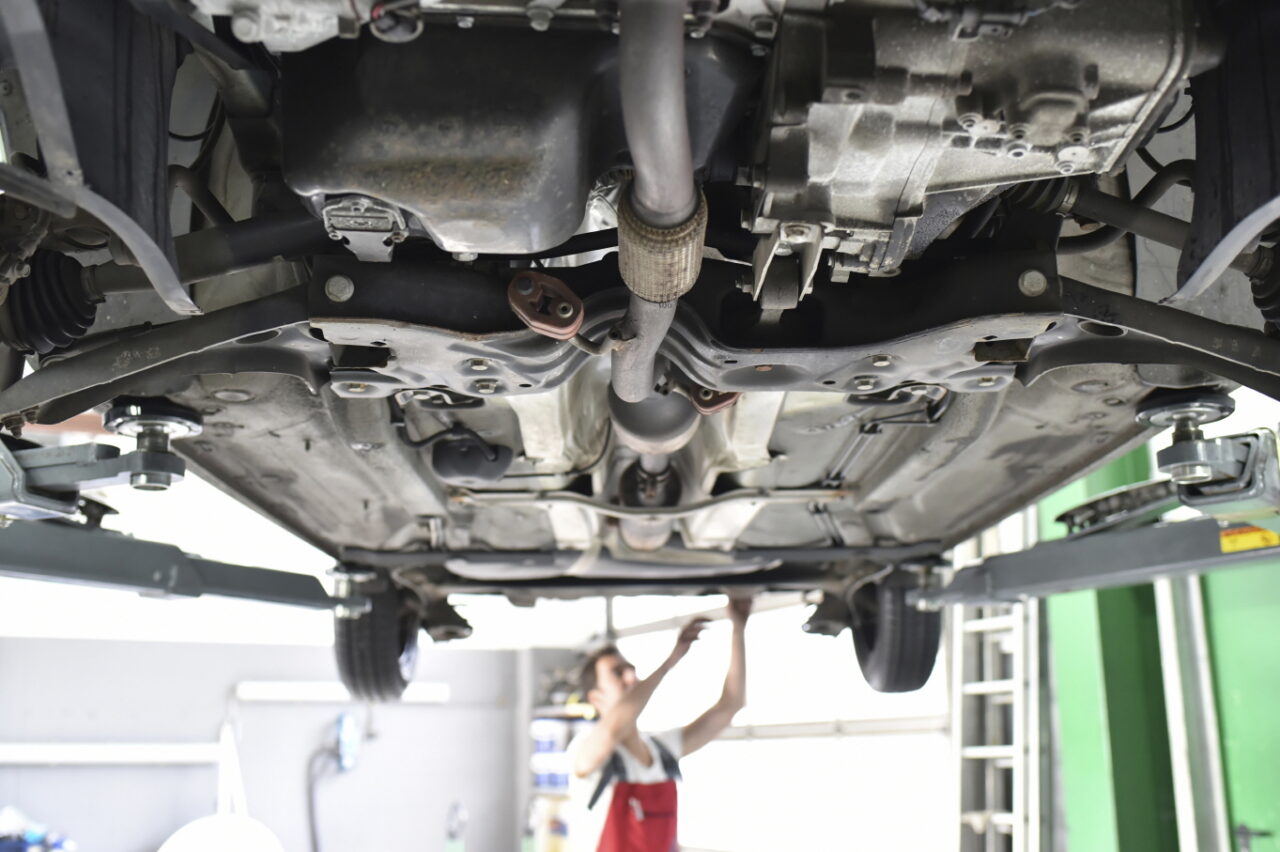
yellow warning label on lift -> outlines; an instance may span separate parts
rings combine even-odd
[[[1226,529],[1220,531],[1220,545],[1222,553],[1231,553],[1280,546],[1280,534],[1272,531],[1252,526],[1244,526]]]

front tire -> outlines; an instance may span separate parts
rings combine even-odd
[[[872,688],[881,692],[907,692],[919,689],[927,682],[935,664],[941,638],[941,613],[921,611],[907,602],[907,593],[919,587],[918,578],[912,572],[899,569],[878,582],[866,584],[855,591],[850,600],[851,630],[856,656],[865,679]]]
[[[370,600],[370,610],[353,617],[335,615],[335,654],[340,678],[354,699],[370,701],[393,701],[398,700],[413,677],[418,655],[418,638],[421,626],[419,607],[415,595],[397,588],[386,576],[351,583],[352,592]]]

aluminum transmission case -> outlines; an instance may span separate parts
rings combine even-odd
[[[767,90],[767,116],[752,176],[754,203],[753,232],[822,240],[815,249],[837,249],[833,279],[847,279],[848,272],[886,273],[923,247],[957,216],[1004,184],[1115,169],[1160,121],[1197,59],[1192,41],[1193,21],[1189,0],[1127,0],[1109,3],[1041,4],[1046,10],[1015,23],[979,14],[970,28],[960,18],[960,6],[933,2],[874,13],[834,5],[821,14],[784,14],[779,26]]]

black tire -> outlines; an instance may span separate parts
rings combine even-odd
[[[941,636],[941,613],[921,611],[906,601],[907,592],[919,586],[916,576],[909,571],[897,570],[879,582],[867,584],[855,591],[850,602],[852,639],[860,668],[868,684],[879,692],[907,692],[919,689],[929,678],[935,664]]]
[[[418,637],[421,626],[419,610],[411,594],[398,589],[388,579],[381,578],[354,584],[353,592],[369,599],[371,606],[369,611],[353,618],[335,617],[335,653],[340,679],[354,698],[369,701],[397,701],[413,677],[418,651]]]

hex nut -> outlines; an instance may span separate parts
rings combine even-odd
[[[348,301],[354,295],[355,289],[354,281],[350,277],[343,275],[334,275],[327,279],[324,286],[325,295],[331,301],[340,303]]]
[[[998,379],[993,376],[983,376],[977,379],[977,385],[980,387],[992,387],[998,383]]]
[[[892,363],[892,356],[885,354],[878,354],[871,357],[870,362],[873,367],[882,368],[889,367]]]
[[[470,370],[474,372],[487,372],[490,368],[490,364],[486,359],[480,358],[474,358],[467,361],[467,365]]]
[[[474,386],[476,392],[482,394],[492,394],[496,392],[498,388],[498,382],[494,379],[480,379],[475,381]]]
[[[557,315],[563,318],[568,319],[573,315],[574,311],[573,305],[567,302],[560,302],[556,308]]]
[[[852,384],[854,391],[864,392],[873,391],[878,387],[879,383],[878,379],[872,376],[859,376],[854,378]]]

